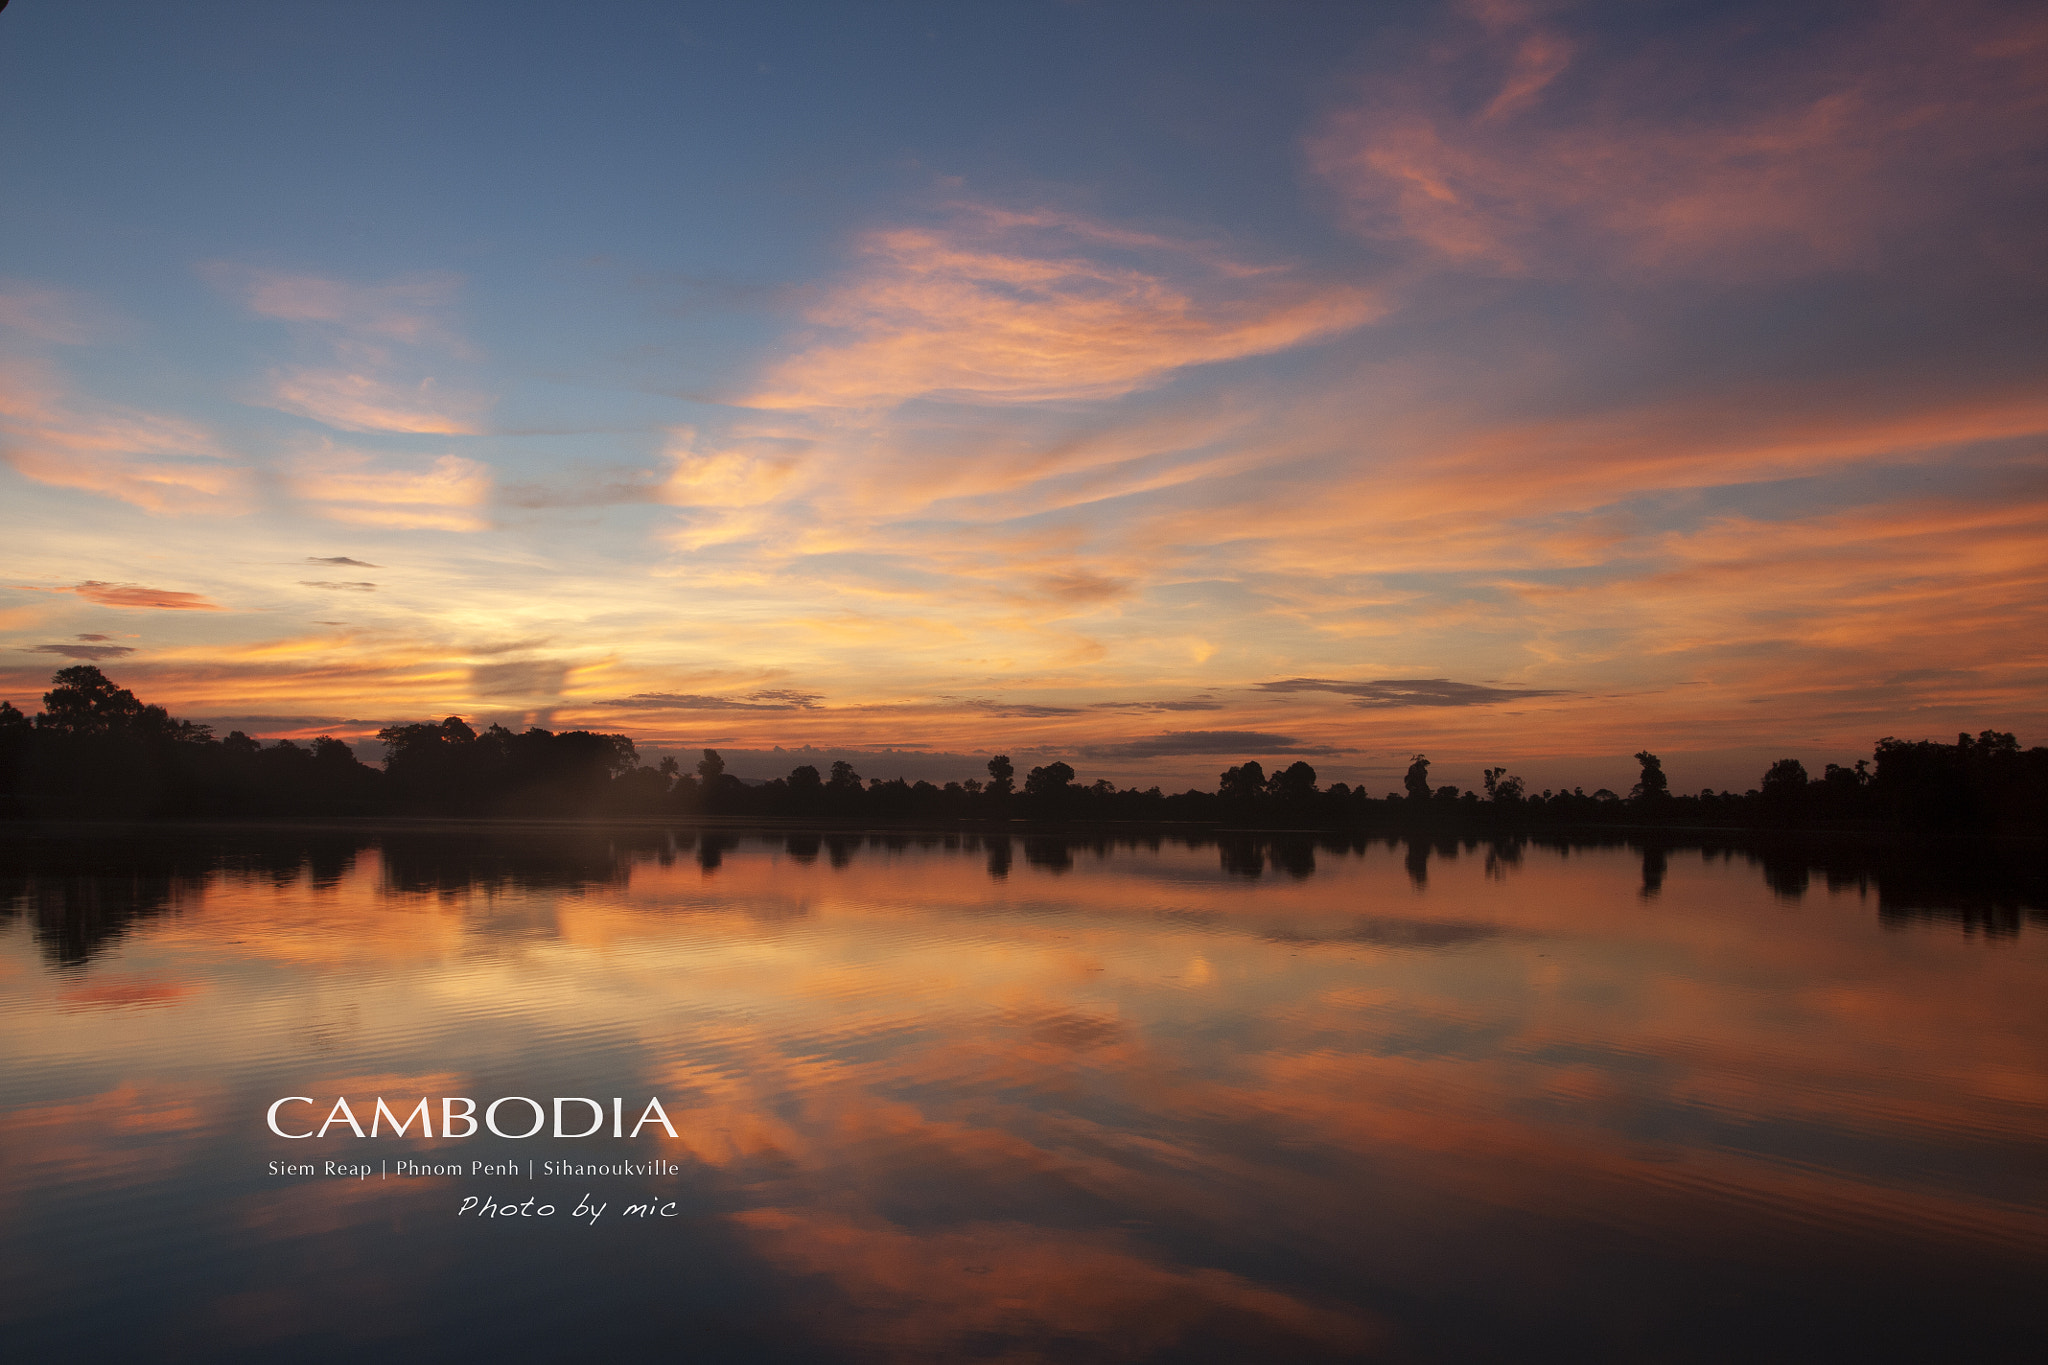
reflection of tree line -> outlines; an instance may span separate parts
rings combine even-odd
[[[366,838],[350,832],[305,830],[283,841],[258,828],[217,827],[196,838],[189,830],[159,825],[123,827],[118,833],[39,829],[0,836],[0,908],[30,917],[46,950],[61,964],[82,963],[138,920],[201,904],[215,878],[226,875],[285,887],[307,882],[315,892],[331,890],[351,871]]]
[[[40,826],[0,837],[0,910],[29,917],[46,952],[61,965],[83,964],[138,921],[200,905],[216,876],[251,879],[283,889],[303,885],[312,903],[339,886],[365,852],[376,853],[386,894],[455,896],[476,891],[573,891],[626,885],[636,866],[695,866],[703,875],[717,874],[727,855],[747,847],[842,871],[859,860],[914,854],[979,861],[991,879],[1007,879],[1018,865],[1054,875],[1137,851],[1215,849],[1219,879],[1311,879],[1325,863],[1363,856],[1378,846],[1399,857],[1414,888],[1428,888],[1433,867],[1479,859],[1488,878],[1510,880],[1533,849],[1566,859],[1597,849],[1627,849],[1641,856],[1641,896],[1656,898],[1675,859],[1743,860],[1783,899],[1797,901],[1819,881],[1832,891],[1866,890],[1887,925],[1932,920],[1995,936],[2015,935],[2025,919],[2048,920],[2048,874],[2025,847],[1976,843],[1905,848],[1878,842],[1673,838],[1637,833],[1587,837],[1423,831],[1384,834],[1215,832],[1112,835],[647,829],[475,826],[334,829],[139,825],[105,829]]]
[[[1019,786],[1011,759],[999,754],[987,763],[988,778],[944,783],[862,777],[849,762],[799,768],[762,785],[741,782],[710,749],[689,773],[672,758],[645,767],[628,737],[582,731],[474,729],[459,718],[386,727],[384,767],[366,766],[338,739],[262,744],[237,731],[222,739],[120,689],[90,665],[58,671],[34,719],[0,701],[0,812],[41,816],[500,816],[771,819],[899,824],[1033,820],[1074,825],[1177,822],[1241,827],[1494,832],[1605,825],[2001,831],[2037,835],[2048,828],[2048,748],[2021,749],[2012,734],[1987,730],[1954,743],[1882,739],[1870,759],[1811,778],[1797,759],[1780,760],[1748,791],[1675,794],[1656,754],[1639,752],[1640,779],[1626,796],[1606,790],[1533,791],[1502,767],[1485,769],[1482,792],[1432,785],[1428,757],[1416,754],[1398,791],[1378,797],[1340,781],[1320,786],[1315,768],[1300,760],[1270,775],[1254,760],[1226,769],[1213,792],[1118,789],[1106,779],[1083,785],[1071,765],[1057,761],[1030,769]]]

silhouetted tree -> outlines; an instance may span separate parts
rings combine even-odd
[[[1900,825],[1939,828],[1982,826],[2037,833],[2048,824],[2048,750],[2038,746],[2022,751],[2014,734],[1986,729],[1974,738],[1961,732],[1953,746],[1931,741],[1907,742],[1888,737],[1877,742],[1871,792],[1890,819]]]
[[[991,779],[985,789],[986,794],[998,800],[1008,797],[1014,790],[1014,767],[1008,754],[996,754],[986,764]]]
[[[1760,785],[1760,801],[1779,821],[1797,815],[1806,805],[1808,776],[1802,762],[1794,757],[1777,760],[1763,775]]]
[[[1429,772],[1430,762],[1425,755],[1417,753],[1407,770],[1404,779],[1404,787],[1409,800],[1424,801],[1430,798]]]
[[[702,749],[702,756],[696,765],[702,808],[707,811],[727,811],[739,804],[745,787],[737,778],[727,773],[724,759],[715,749]]]
[[[612,784],[637,769],[636,747],[628,737],[583,731],[556,733],[535,726],[522,734],[494,724],[479,736],[462,718],[450,716],[439,723],[419,723],[388,727],[378,733],[386,745],[385,775],[396,809],[423,814],[595,815],[613,806]]]
[[[1279,802],[1288,804],[1298,812],[1317,794],[1317,771],[1305,761],[1298,760],[1283,770],[1275,772],[1267,782],[1267,794]]]
[[[206,735],[207,727],[172,720],[162,706],[142,704],[131,691],[117,687],[93,665],[79,665],[60,669],[53,677],[53,688],[43,696],[44,711],[35,718],[36,729],[74,737],[125,735],[135,737],[191,739]]]
[[[1069,810],[1075,793],[1073,786],[1076,771],[1065,762],[1057,761],[1050,764],[1031,769],[1026,778],[1024,794],[1037,813],[1049,816],[1063,814]]]
[[[1860,790],[1868,785],[1870,778],[1867,760],[1858,760],[1853,767],[1845,767],[1832,763],[1826,763],[1822,780],[1827,787],[1836,790]]]
[[[460,717],[450,716],[438,723],[422,722],[384,727],[377,734],[385,746],[385,775],[398,809],[422,813],[475,814],[492,793],[485,790],[475,762],[476,733]]]
[[[783,789],[771,799],[771,806],[777,813],[801,816],[821,813],[825,806],[825,787],[818,769],[811,765],[802,765],[793,769],[781,785]]]
[[[988,761],[989,782],[863,781],[848,761],[834,762],[829,781],[807,764],[768,784],[743,785],[708,748],[692,777],[671,757],[652,769],[639,766],[633,741],[622,735],[489,726],[480,734],[459,716],[380,730],[387,754],[383,772],[359,763],[347,743],[330,736],[265,744],[237,730],[222,740],[117,686],[92,665],[60,669],[34,718],[0,700],[0,815],[418,814],[686,815],[712,809],[739,815],[862,817],[888,821],[1008,819],[1016,796],[1014,767],[1006,754]],[[2012,733],[1987,730],[1954,742],[1880,740],[1873,764],[1833,765],[1815,782],[1796,759],[1775,763],[1754,792],[1673,796],[1656,754],[1638,752],[1642,775],[1625,806],[1612,791],[1548,790],[1533,796],[1502,767],[1484,769],[1485,795],[1445,786],[1431,793],[1428,757],[1416,753],[1403,780],[1407,795],[1380,802],[1340,782],[1319,790],[1315,768],[1300,760],[1269,776],[1256,760],[1220,773],[1216,791],[1119,790],[1106,778],[1082,786],[1072,765],[1058,759],[1030,771],[1022,795],[1032,816],[1108,821],[1166,820],[1288,827],[1358,828],[1382,819],[1434,831],[1444,858],[1453,838],[1542,824],[1852,825],[1886,819],[1903,828],[1995,828],[2035,834],[2048,825],[2048,748],[2022,749]]]
[[[1217,795],[1220,801],[1231,809],[1241,819],[1260,801],[1266,790],[1267,778],[1261,764],[1255,760],[1249,760],[1243,764],[1229,768],[1220,775]]]
[[[1761,789],[1764,795],[1783,797],[1789,792],[1803,793],[1808,781],[1808,776],[1802,762],[1795,758],[1785,758],[1774,763],[1766,772],[1761,781]]]
[[[33,736],[18,776],[19,791],[39,813],[87,816],[140,816],[189,806],[192,781],[181,749],[210,741],[209,727],[173,720],[161,705],[147,705],[88,664],[59,669],[33,723]]]
[[[0,701],[0,819],[19,814],[16,794],[20,777],[33,737],[33,727],[27,716],[10,702]]]
[[[1659,757],[1647,751],[1638,751],[1635,756],[1641,767],[1641,777],[1631,790],[1631,798],[1645,804],[1654,804],[1669,798],[1668,778],[1663,771]]]
[[[846,816],[856,814],[862,809],[864,790],[861,777],[850,762],[840,760],[832,763],[829,778],[825,785],[826,810],[835,815]]]

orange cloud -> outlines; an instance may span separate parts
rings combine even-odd
[[[748,539],[773,529],[790,529],[788,516],[774,506],[801,492],[798,477],[801,458],[786,442],[732,439],[713,449],[702,449],[695,432],[683,427],[674,432],[670,452],[672,471],[655,492],[656,500],[681,508],[681,523],[666,537],[673,546],[686,551]]]
[[[1060,214],[1025,215],[966,209],[939,227],[888,229],[869,234],[857,247],[862,266],[807,314],[817,333],[770,373],[746,403],[761,408],[872,408],[922,396],[987,404],[1109,398],[1153,385],[1182,368],[1278,351],[1357,327],[1379,315],[1382,305],[1364,288],[1235,264],[1198,245],[1106,228]],[[1129,259],[1106,259],[1109,249],[1121,249]]]
[[[158,513],[233,512],[244,508],[248,492],[248,471],[228,462],[229,456],[203,427],[183,419],[106,404],[81,407],[47,366],[23,362],[0,363],[0,433],[7,447],[0,455],[20,475],[46,485],[106,495]]]
[[[217,611],[222,610],[217,604],[198,594],[89,580],[76,586],[72,591],[98,605],[127,609],[151,609]]]

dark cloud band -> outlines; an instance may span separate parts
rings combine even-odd
[[[1296,755],[1332,756],[1346,751],[1325,745],[1308,744],[1293,736],[1257,731],[1222,730],[1169,732],[1121,743],[1083,747],[1080,752],[1083,757],[1094,759],[1145,759],[1195,755],[1264,756],[1285,754]]]
[[[1455,707],[1483,705],[1529,698],[1568,695],[1562,691],[1504,688],[1456,682],[1448,679],[1384,679],[1359,681],[1307,678],[1294,678],[1258,684],[1258,690],[1271,693],[1326,692],[1352,697],[1360,707],[1374,709],[1409,707]]]

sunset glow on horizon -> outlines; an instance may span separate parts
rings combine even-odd
[[[0,242],[0,696],[32,712],[54,669],[85,661],[176,715],[265,737],[371,737],[383,725],[439,717],[625,732],[643,749],[869,753],[867,776],[972,776],[988,752],[1056,756],[1122,785],[1211,786],[1223,765],[1306,756],[1323,777],[1390,789],[1417,750],[1451,783],[1504,763],[1537,787],[1624,785],[1649,747],[1682,789],[1752,786],[1771,758],[1851,763],[1877,740],[1996,728],[2048,743],[2048,18],[2027,4],[908,5],[64,6],[29,2],[0,14]]]

